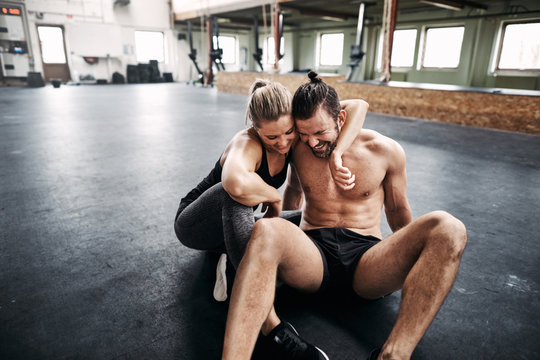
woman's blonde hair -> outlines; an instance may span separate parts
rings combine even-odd
[[[279,83],[264,79],[258,79],[250,86],[248,102],[246,113],[246,125],[249,121],[255,128],[259,128],[262,121],[277,121],[283,115],[291,113],[292,95],[290,91],[286,87]]]

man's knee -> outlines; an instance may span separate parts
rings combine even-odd
[[[274,258],[280,255],[279,254],[281,249],[281,242],[282,236],[280,236],[280,227],[286,220],[278,218],[263,218],[256,221],[254,225],[251,237],[248,244],[248,252],[254,253],[257,257],[269,257]]]
[[[427,215],[425,220],[428,226],[430,237],[429,241],[436,241],[442,243],[446,248],[449,253],[447,254],[460,257],[466,245],[467,240],[466,227],[461,221],[445,211],[435,211]]]

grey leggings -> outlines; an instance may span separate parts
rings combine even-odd
[[[256,219],[253,208],[234,201],[223,188],[222,184],[218,183],[207,190],[198,198],[189,204],[181,203],[174,225],[175,233],[182,244],[193,249],[227,253],[230,260],[234,267],[237,268],[243,256]],[[301,216],[301,210],[283,211],[281,216],[299,226]]]

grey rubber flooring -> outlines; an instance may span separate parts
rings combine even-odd
[[[243,127],[246,97],[182,84],[149,84],[145,85],[65,86],[58,88],[0,88],[0,359],[219,359],[228,303],[217,303],[211,298],[217,256],[185,248],[176,239],[172,226],[179,199],[208,173],[232,135]],[[540,359],[540,238],[540,137],[374,114],[370,113],[365,126],[397,140],[406,150],[408,162],[408,195],[415,217],[438,208],[450,212],[467,224],[469,241],[455,286],[412,357],[416,359]],[[325,350],[332,359],[361,359],[384,342],[396,317],[401,294],[395,293],[377,302],[365,303],[348,300],[323,301],[285,291],[278,292],[277,309],[282,318],[292,323],[304,337]]]

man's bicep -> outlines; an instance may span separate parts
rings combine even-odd
[[[289,169],[287,179],[287,183],[284,191],[283,204],[283,210],[293,210],[300,209],[302,205],[303,201],[303,192],[298,174],[293,164],[289,164]]]
[[[412,216],[406,193],[407,182],[405,164],[405,155],[403,149],[395,142],[396,147],[389,158],[390,161],[387,172],[383,185],[385,194],[384,206],[388,222],[392,230],[396,231],[406,225],[412,220]]]
[[[389,210],[395,210],[403,206],[408,207],[408,203],[406,195],[407,180],[406,171],[406,160],[404,151],[398,143],[392,143],[392,150],[389,155],[388,162],[387,173],[383,183],[385,194],[385,207]]]
[[[385,196],[384,204],[387,211],[395,211],[408,203],[406,195],[406,177],[405,173],[394,173],[389,173],[388,172],[383,184]]]

